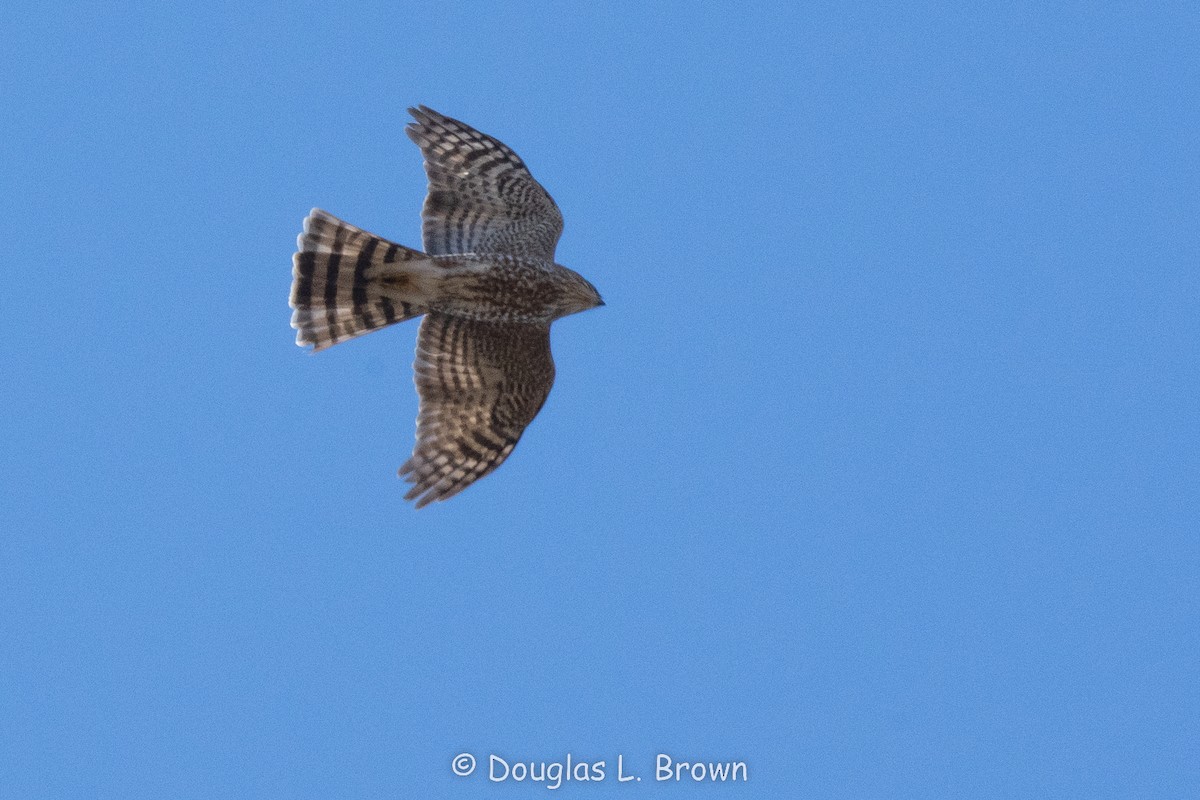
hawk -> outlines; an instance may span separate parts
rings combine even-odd
[[[556,319],[604,304],[595,287],[579,274],[554,262],[554,252],[564,224],[558,206],[509,147],[461,122],[423,106],[408,111],[415,119],[405,131],[422,152],[429,186],[422,211],[423,252],[380,238],[316,208],[311,211],[298,238],[290,300],[297,344],[318,351],[385,326],[421,316],[413,374],[420,401],[414,451],[398,473],[412,485],[405,497],[418,507],[449,498],[497,468],[508,457],[551,390],[555,372],[549,344],[550,324]]]

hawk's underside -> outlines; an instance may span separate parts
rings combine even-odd
[[[556,204],[507,145],[423,106],[409,110],[416,120],[405,131],[422,150],[429,186],[422,213],[424,253],[379,238],[314,208],[299,237],[290,302],[298,343],[319,350],[387,325],[422,315],[414,372],[420,401],[416,446],[399,473],[413,485],[406,495],[419,508],[430,502],[446,499],[495,469],[507,458],[547,397],[555,376],[549,343],[549,326],[554,319],[603,304],[595,288],[578,274],[552,261],[563,220]]]

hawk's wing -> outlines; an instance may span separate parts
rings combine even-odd
[[[432,501],[447,499],[498,467],[512,451],[523,432],[541,408],[553,384],[554,370],[550,349],[548,325],[481,322],[430,311],[419,329],[414,378],[420,398],[416,445],[411,458],[400,468],[400,475],[414,485],[404,497],[420,508]]]
[[[508,146],[460,122],[422,106],[408,110],[417,120],[406,127],[406,132],[423,152],[429,185],[422,213],[424,249],[428,254],[487,253],[531,256],[551,262],[563,227],[562,215],[551,197],[529,172],[520,158]]]

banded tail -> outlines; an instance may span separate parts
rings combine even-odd
[[[421,315],[426,311],[422,300],[428,296],[428,275],[433,262],[426,254],[388,241],[348,224],[319,209],[313,209],[305,220],[293,260],[294,265],[290,304],[294,311],[291,323],[297,330],[297,345],[312,345],[314,352],[382,327]]]

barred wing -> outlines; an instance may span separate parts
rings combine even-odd
[[[431,255],[466,253],[491,253],[529,256],[553,262],[555,248],[563,228],[562,215],[551,197],[529,172],[520,158],[508,146],[460,122],[422,106],[408,110],[417,120],[406,127],[406,133],[422,150],[429,187],[422,213],[424,250]]]
[[[447,499],[497,468],[508,457],[524,431],[542,407],[555,378],[547,325],[482,322],[431,312],[423,319],[418,336],[415,381],[420,398],[416,445],[411,458],[400,468],[400,475],[414,485],[405,496],[420,508],[435,500]]]

